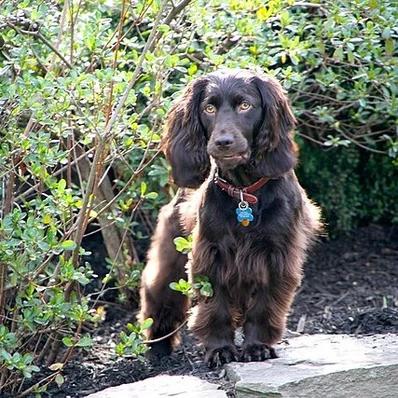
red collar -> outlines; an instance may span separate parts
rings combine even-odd
[[[259,201],[253,193],[257,191],[265,185],[271,178],[269,177],[262,177],[254,183],[246,187],[236,187],[224,180],[219,177],[216,171],[213,181],[220,189],[224,191],[230,196],[236,199],[242,200],[248,202],[250,204],[255,204]]]

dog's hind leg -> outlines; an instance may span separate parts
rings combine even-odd
[[[173,331],[185,320],[188,307],[188,298],[179,292],[173,291],[169,286],[170,282],[177,281],[181,278],[187,279],[185,267],[188,256],[177,251],[173,242],[174,238],[184,235],[179,223],[179,217],[176,205],[178,200],[176,197],[172,202],[162,208],[160,212],[157,225],[148,254],[147,264],[143,272],[140,292],[141,300],[141,309],[138,318],[142,321],[147,318],[153,318],[153,325],[146,332],[147,338],[151,340],[163,337]],[[151,344],[150,356],[159,356],[169,355],[180,339],[177,332],[162,341]]]

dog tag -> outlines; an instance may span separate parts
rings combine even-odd
[[[247,227],[254,219],[254,217],[252,213],[252,209],[249,206],[248,202],[241,200],[238,205],[238,207],[236,210],[237,220],[242,226]]]

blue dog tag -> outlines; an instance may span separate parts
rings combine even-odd
[[[254,217],[252,213],[252,210],[247,202],[242,200],[239,204],[237,209],[236,210],[237,221],[243,226],[248,226],[254,219]]]

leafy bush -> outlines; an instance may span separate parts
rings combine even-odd
[[[200,29],[195,44],[195,59],[217,66],[224,65],[234,67],[254,65],[279,78],[289,93],[298,121],[297,131],[301,148],[300,179],[312,197],[322,205],[331,235],[352,230],[359,222],[384,221],[396,222],[397,201],[393,199],[398,191],[398,112],[397,29],[398,8],[394,2],[372,0],[307,2],[277,1],[265,2],[254,1],[242,2],[213,2],[197,15],[195,21]]]
[[[102,0],[96,2],[4,0],[0,10],[0,199],[0,387],[14,394],[41,393],[51,381],[62,383],[62,370],[75,348],[90,348],[91,337],[82,333],[83,324],[97,324],[103,317],[97,303],[104,293],[116,287],[126,299],[137,286],[143,259],[142,253],[158,210],[174,190],[169,186],[167,165],[157,150],[164,117],[175,95],[193,78],[221,66],[258,68],[279,78],[290,94],[298,120],[302,162],[299,170],[304,184],[323,205],[331,228],[336,231],[347,231],[360,221],[396,221],[397,163],[398,146],[397,133],[397,7],[391,2],[374,0],[301,2],[287,0],[207,1],[173,3],[159,0],[114,3]],[[89,254],[84,248],[84,235],[101,231],[108,256],[108,269],[96,292],[89,293],[84,288],[97,277],[88,262]],[[119,346],[119,353],[143,353],[139,335],[145,326],[130,325]],[[51,376],[37,377],[34,386],[25,380],[44,369],[45,363],[50,366]]]
[[[334,149],[330,151],[320,151],[318,147],[315,150],[309,145],[303,147],[301,155],[305,160],[301,163],[298,172],[303,181],[306,181],[306,187],[313,195],[323,207],[325,213],[324,215],[327,222],[327,229],[330,231],[349,231],[353,226],[353,219],[359,220],[358,214],[362,211],[360,178],[358,172],[359,156],[358,151],[354,148],[346,148],[342,147]]]
[[[339,233],[348,232],[356,227],[370,222],[393,223],[398,223],[398,204],[396,199],[398,190],[398,172],[397,167],[393,165],[388,157],[381,157],[377,154],[366,153],[360,149],[353,147],[346,148],[342,147],[327,151],[311,145],[302,145],[301,157],[305,160],[299,165],[298,172],[301,180],[305,182],[307,189],[323,208],[328,230],[331,236],[335,236]]]
[[[170,29],[171,22],[177,31],[181,22],[175,21],[188,2],[176,8],[166,2],[124,4],[117,8],[105,2],[39,2],[26,0],[3,2],[0,13],[0,99],[1,103],[0,178],[1,211],[0,232],[0,317],[2,325],[0,345],[0,387],[12,394],[40,393],[51,381],[62,382],[62,370],[75,348],[89,348],[92,338],[81,331],[85,323],[97,324],[103,317],[99,312],[98,299],[115,284],[126,298],[129,293],[128,287],[137,288],[141,260],[139,242],[151,233],[151,222],[148,213],[155,211],[168,195],[167,170],[163,159],[158,159],[159,128],[171,100],[162,93],[170,89],[169,76],[183,61],[173,53],[176,33]],[[108,256],[109,271],[99,284],[99,291],[90,293],[84,289],[96,276],[87,261],[89,254],[82,246],[84,235],[97,231],[102,233]],[[149,325],[133,325],[135,336],[123,334],[118,350],[139,355],[145,350],[138,331]],[[25,382],[33,373],[44,370],[46,364],[54,372],[46,377],[37,376],[33,385]]]

